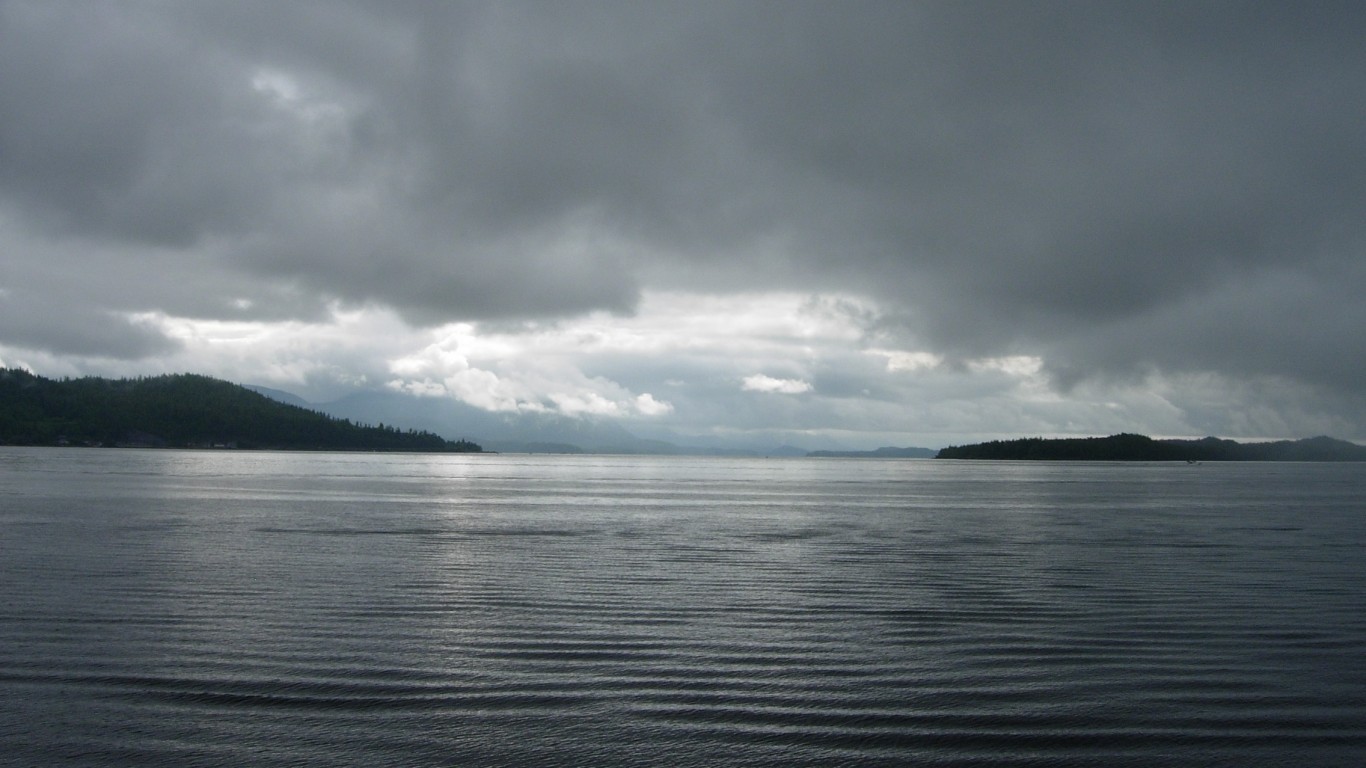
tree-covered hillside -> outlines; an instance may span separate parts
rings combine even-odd
[[[226,447],[286,449],[448,452],[480,452],[480,446],[464,440],[450,441],[430,432],[361,425],[274,400],[232,383],[204,376],[186,374],[115,380],[96,378],[53,380],[15,369],[0,369],[0,444],[37,445],[86,445],[163,447]]]
[[[1166,439],[1160,441],[1138,434],[1120,434],[1107,437],[1046,439],[1037,437],[948,447],[941,450],[936,458],[958,459],[1019,460],[1178,461],[1366,461],[1366,447],[1327,437],[1317,437],[1304,440],[1245,443],[1211,437],[1195,440]]]

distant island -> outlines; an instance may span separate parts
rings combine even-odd
[[[482,452],[480,445],[464,440],[451,441],[431,432],[354,423],[294,405],[282,403],[238,385],[206,376],[184,374],[113,380],[98,377],[52,380],[18,369],[0,369],[0,444],[38,446],[175,447],[357,451]]]
[[[1366,461],[1366,447],[1328,437],[1249,443],[1209,437],[1196,440],[1168,439],[1156,440],[1147,436],[1134,434],[1119,434],[1106,437],[1046,439],[1037,437],[947,447],[939,451],[936,459],[1016,460],[1173,461],[1320,461],[1333,462]]]
[[[934,449],[915,447],[883,447],[870,451],[852,451],[820,450],[807,452],[805,456],[821,458],[935,458],[937,453]]]

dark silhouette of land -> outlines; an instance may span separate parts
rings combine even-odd
[[[1195,440],[1168,439],[1158,440],[1135,434],[1118,434],[1106,437],[1047,439],[1039,437],[947,447],[939,451],[937,459],[1025,460],[1162,461],[1366,461],[1366,447],[1324,436],[1298,440],[1246,443],[1212,437]]]
[[[114,380],[95,377],[53,380],[15,369],[0,369],[0,444],[25,445],[71,445],[137,447],[182,447],[361,451],[480,452],[481,446],[465,440],[452,441],[430,432],[360,424],[277,401],[233,383],[199,375],[185,374]]]

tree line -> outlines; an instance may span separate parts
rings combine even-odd
[[[166,447],[231,447],[249,449],[340,450],[439,452],[480,452],[482,447],[466,440],[451,441],[430,432],[359,424],[293,405],[281,403],[239,385],[201,375],[181,374],[114,380],[96,377],[53,380],[18,369],[0,369],[0,444]]]
[[[1239,443],[1231,440],[1208,437],[1196,440],[1170,439],[1158,440],[1142,435],[1124,433],[1105,437],[1073,438],[1050,438],[1034,437],[947,447],[939,451],[936,458],[992,460],[1087,460],[1110,461],[1366,461],[1366,447],[1328,437],[1253,443]]]

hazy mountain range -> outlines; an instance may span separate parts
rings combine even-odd
[[[643,438],[606,419],[578,418],[549,413],[513,413],[488,411],[448,398],[419,397],[395,392],[377,391],[359,392],[330,402],[312,403],[286,391],[253,385],[253,390],[271,398],[360,423],[392,425],[399,428],[429,430],[453,440],[464,439],[475,441],[487,450],[503,452],[806,456],[818,447],[800,447],[777,442],[709,440],[703,443],[667,433]],[[924,448],[886,448],[875,451],[843,451],[840,446],[818,446],[841,456],[900,456],[933,457],[935,450]]]

